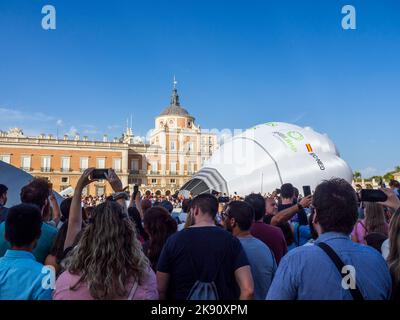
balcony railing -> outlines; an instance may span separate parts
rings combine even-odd
[[[151,169],[150,174],[155,175],[159,173],[158,171],[152,171]]]
[[[29,167],[20,167],[21,170],[29,172],[27,171],[31,171],[31,168]]]
[[[130,174],[134,175],[138,175],[139,174],[139,170],[130,170]]]
[[[63,172],[69,172],[72,170],[69,168],[61,168],[60,171]]]
[[[49,167],[41,167],[41,172],[50,172],[53,170]]]
[[[83,172],[89,168],[80,168],[80,172]]]

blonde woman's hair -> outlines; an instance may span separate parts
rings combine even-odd
[[[389,243],[390,247],[389,254],[387,260],[390,271],[396,283],[400,282],[400,213],[397,213],[393,215],[390,222],[389,233]]]
[[[124,214],[121,205],[111,201],[107,201],[97,206],[94,210],[91,223],[86,227],[78,244],[69,257],[66,262],[66,269],[72,274],[79,275],[80,279],[77,283],[72,285],[71,290],[76,290],[80,284],[84,284],[88,286],[91,296],[95,299],[112,299],[127,296],[126,285],[132,278],[140,284],[144,277],[149,267],[149,262],[142,251],[142,247],[140,243],[137,239],[136,231],[134,223]]]
[[[386,225],[384,209],[382,205],[378,203],[368,202],[366,202],[365,213],[365,227],[368,233],[381,233],[387,235],[388,233],[387,227]]]

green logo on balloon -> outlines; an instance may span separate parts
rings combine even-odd
[[[304,139],[304,136],[300,133],[296,131],[291,131],[286,134],[291,138],[295,140],[300,141]]]

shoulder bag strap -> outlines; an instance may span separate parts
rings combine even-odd
[[[321,242],[316,245],[319,247],[326,253],[335,265],[340,274],[343,279],[346,275],[342,274],[342,270],[345,265],[338,255],[336,253],[328,244]],[[349,290],[354,300],[360,301],[364,299],[358,287],[356,286],[355,290],[350,288]]]
[[[137,290],[138,286],[138,282],[136,279],[135,281],[132,288],[131,289],[129,294],[127,300],[132,300]]]

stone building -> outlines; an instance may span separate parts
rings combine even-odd
[[[170,105],[155,118],[155,126],[147,143],[141,143],[134,137],[132,128],[127,127],[121,138],[109,141],[106,135],[101,141],[93,141],[79,135],[72,137],[65,135],[60,139],[51,135],[40,135],[36,137],[29,137],[24,135],[22,130],[17,128],[11,129],[7,132],[0,131],[0,160],[9,163],[30,173],[34,176],[47,177],[53,184],[54,190],[61,191],[69,187],[74,188],[83,170],[90,167],[115,169],[122,181],[124,186],[128,185],[132,188],[134,184],[139,185],[142,192],[150,192],[160,194],[173,194],[196,172],[218,147],[217,135],[202,132],[201,128],[195,123],[195,119],[180,103],[175,80]],[[94,195],[109,194],[112,188],[104,181],[99,181],[88,186],[86,193]]]

